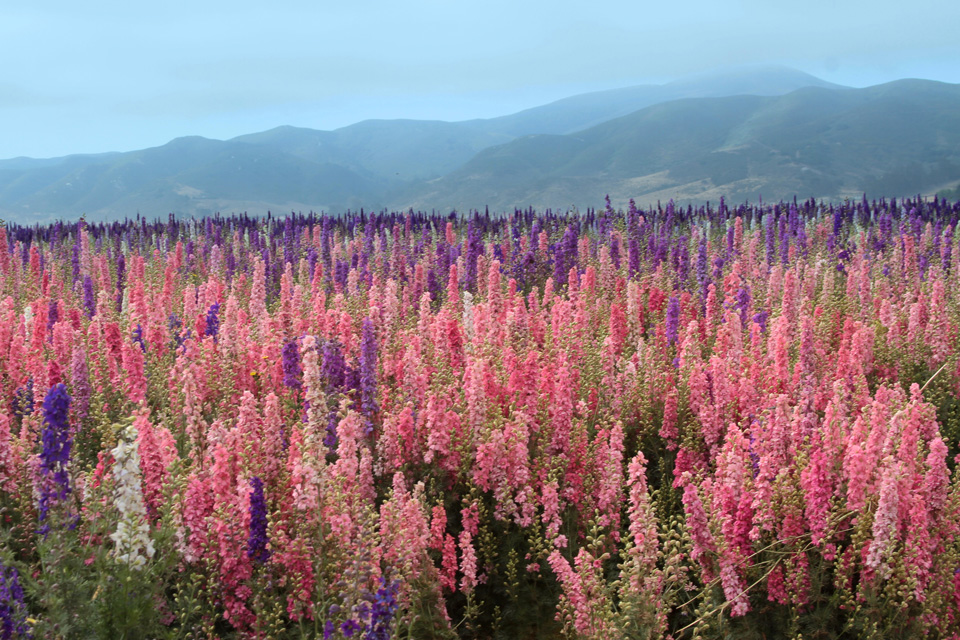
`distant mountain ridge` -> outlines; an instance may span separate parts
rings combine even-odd
[[[406,120],[369,120],[329,132],[285,126],[224,141],[195,137],[178,138],[163,146],[131,152],[44,159],[18,158],[0,161],[0,217],[26,223],[61,218],[111,219],[136,216],[201,215],[217,212],[341,211],[349,208],[444,209],[597,206],[608,192],[616,204],[633,197],[644,203],[672,197],[678,201],[727,200],[809,197],[840,198],[863,193],[900,196],[960,184],[960,86],[912,79],[857,90],[835,85],[791,69],[767,68],[584,94],[498,118],[457,122]]]

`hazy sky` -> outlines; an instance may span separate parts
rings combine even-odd
[[[159,145],[184,134],[224,139],[285,124],[329,130],[368,118],[411,118],[457,120],[505,114],[585,91],[664,81],[721,67],[762,63],[788,65],[837,83],[865,86],[908,76],[960,83],[960,3],[941,0],[796,0],[788,4],[769,0],[610,1],[522,0],[447,1],[435,0],[273,0],[269,2],[173,0],[161,2],[42,0],[31,3],[3,3],[0,13],[0,158],[120,151]]]

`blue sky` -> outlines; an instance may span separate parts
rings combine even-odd
[[[0,158],[122,151],[159,145],[184,134],[224,139],[285,124],[332,130],[368,118],[413,118],[455,120],[502,115],[581,92],[669,80],[722,67],[756,64],[785,64],[843,85],[866,86],[909,76],[960,83],[960,3],[926,0],[912,2],[815,0],[785,4],[768,0],[659,2],[498,0],[480,2],[344,0],[248,2],[244,0],[143,3],[108,0],[83,3],[51,0],[0,7]]]

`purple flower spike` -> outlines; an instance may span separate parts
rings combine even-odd
[[[678,335],[680,311],[679,299],[675,296],[671,296],[668,303],[666,314],[666,333],[669,343],[672,345],[676,343],[678,339]]]
[[[263,481],[257,476],[250,479],[251,490],[249,511],[250,515],[250,527],[247,553],[248,557],[258,562],[263,563],[269,559],[271,553],[267,548],[268,541],[267,530],[267,507],[265,499]]]
[[[301,388],[301,379],[302,370],[300,366],[300,355],[296,339],[292,339],[287,341],[284,345],[282,353],[282,366],[284,374],[283,383],[286,387],[297,389]]]
[[[19,576],[16,569],[12,567],[8,569],[0,562],[0,639],[21,638],[32,638],[32,632],[27,622],[28,612],[24,598],[24,593],[19,581]]]
[[[210,306],[206,318],[206,324],[205,335],[213,337],[215,340],[218,335],[220,323],[218,315],[220,307],[219,302],[216,302]]]
[[[42,435],[41,469],[45,479],[41,491],[39,506],[39,518],[41,522],[45,520],[52,505],[66,498],[70,491],[69,477],[67,468],[69,463],[72,444],[68,419],[71,399],[64,384],[59,382],[51,388],[43,401],[44,427]]]

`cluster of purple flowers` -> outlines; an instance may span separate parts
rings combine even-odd
[[[7,568],[0,562],[0,640],[10,640],[14,638],[33,638],[32,634],[27,622],[27,611],[22,588],[19,581],[19,574],[14,567]]]
[[[68,470],[72,445],[72,440],[68,420],[69,408],[71,400],[64,383],[58,383],[49,390],[43,402],[44,426],[42,434],[41,468],[44,477],[39,503],[39,519],[41,523],[45,521],[52,506],[66,498],[71,491]],[[43,524],[43,533],[49,530],[49,524]]]
[[[31,376],[24,385],[15,390],[11,404],[11,409],[13,414],[19,417],[31,414],[34,408],[33,379]]]
[[[361,633],[363,640],[388,640],[391,636],[391,626],[398,607],[397,596],[399,585],[398,581],[387,582],[385,578],[381,577],[380,582],[380,588],[373,594],[367,593],[363,596],[365,600],[356,609],[357,617],[348,619],[340,625],[340,631],[344,637],[350,638]],[[336,632],[336,625],[329,619],[324,626],[324,640],[328,640],[333,637]],[[340,609],[336,606],[331,608],[331,613]]]
[[[83,298],[84,310],[88,318],[92,318],[96,313],[96,298],[94,294],[93,282],[90,275],[85,275],[83,281]]]
[[[250,479],[251,490],[249,511],[250,515],[250,526],[247,553],[248,557],[261,563],[266,562],[272,553],[267,548],[268,541],[267,528],[267,507],[264,492],[264,482],[257,476]]]
[[[666,335],[670,344],[673,345],[677,342],[679,334],[679,329],[680,307],[678,296],[671,296],[668,302],[665,321],[666,325]]]
[[[52,329],[59,319],[59,305],[57,300],[50,300],[48,307],[47,323],[48,339],[52,339]]]
[[[220,303],[215,301],[209,308],[206,317],[206,322],[205,335],[215,338],[218,336],[220,323],[219,317]]]
[[[132,333],[132,342],[138,344],[142,352],[146,353],[147,348],[143,338],[143,330],[141,324],[138,323]]]
[[[285,342],[282,353],[283,383],[287,387],[295,389],[300,389],[302,385],[301,380],[302,370],[300,364],[300,357],[297,339],[291,339]]]

